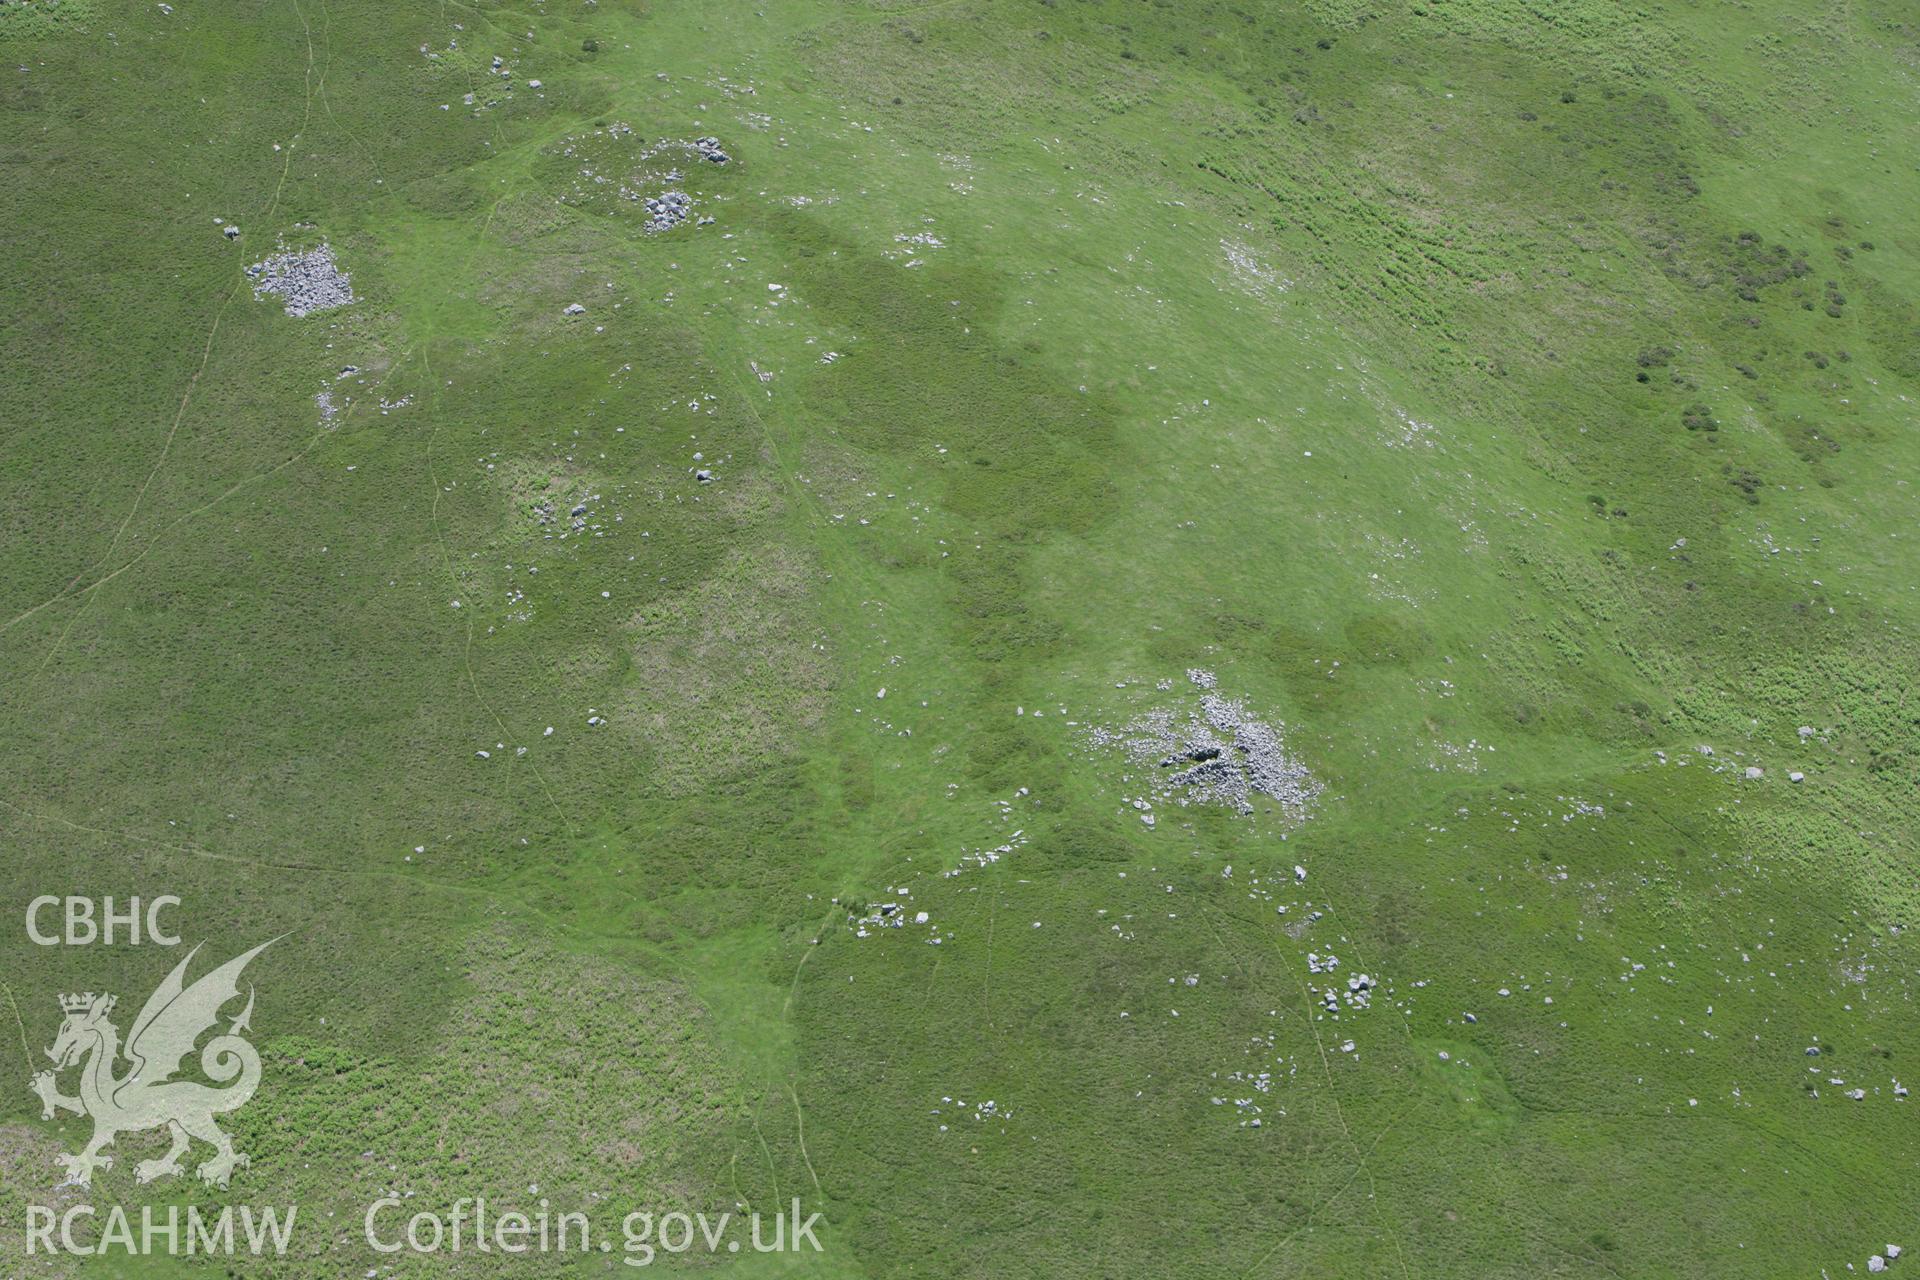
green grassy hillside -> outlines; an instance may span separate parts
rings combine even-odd
[[[438,1210],[464,1195],[589,1212],[819,1210],[821,1253],[659,1256],[659,1269],[849,1277],[1838,1276],[1911,1232],[1920,1114],[1895,1086],[1920,1077],[1916,665],[1920,343],[1920,18],[1889,0],[1812,7],[1769,0],[1291,0],[281,2],[4,0],[0,42],[0,950],[19,1088],[0,1090],[0,1248],[23,1276],[114,1273],[21,1247],[28,1204],[71,1203],[54,1157],[87,1141],[87,1119],[45,1121],[27,1084],[61,1025],[58,992],[114,990],[129,1019],[180,951],[34,946],[19,925],[35,895],[179,895],[178,930],[221,959],[286,933],[256,964],[260,1096],[226,1123],[253,1160],[226,1191],[133,1177],[165,1139],[129,1133],[90,1193],[97,1204],[299,1203],[303,1228],[285,1259],[167,1260],[181,1276],[605,1274],[621,1257],[375,1256],[360,1238],[363,1208],[388,1190]],[[294,316],[249,268],[326,245],[354,301]],[[1292,781],[1235,801],[1203,780],[1241,773],[1270,748]]]

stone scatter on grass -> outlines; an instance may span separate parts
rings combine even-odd
[[[350,277],[339,269],[329,245],[323,244],[306,252],[282,251],[247,268],[247,274],[254,278],[254,293],[257,298],[271,294],[282,298],[286,314],[298,317],[351,304],[355,299],[350,286]]]
[[[646,197],[644,202],[649,214],[645,228],[651,233],[670,229],[689,218],[692,207],[691,198],[684,192],[676,190],[666,190],[658,197]]]
[[[609,210],[622,204],[637,204],[645,208],[645,229],[651,233],[668,230],[692,219],[694,200],[680,185],[688,179],[684,170],[687,163],[703,160],[715,166],[730,164],[731,157],[716,137],[706,136],[691,140],[663,138],[648,146],[637,141],[630,125],[619,122],[569,138],[557,148],[559,154],[581,165],[564,200],[576,206]],[[698,220],[701,226],[712,221],[709,216]]]
[[[1200,692],[1197,707],[1155,707],[1117,728],[1094,725],[1087,734],[1096,747],[1119,747],[1133,762],[1159,770],[1153,789],[1154,797],[1164,802],[1226,804],[1242,814],[1253,814],[1256,793],[1275,800],[1290,820],[1301,821],[1321,788],[1303,763],[1286,751],[1280,728],[1253,715],[1242,701],[1219,694],[1214,673],[1192,668],[1186,677]]]

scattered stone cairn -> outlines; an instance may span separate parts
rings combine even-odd
[[[1252,797],[1256,792],[1273,798],[1291,820],[1301,820],[1321,788],[1304,764],[1286,752],[1279,728],[1254,717],[1240,701],[1219,694],[1213,673],[1194,668],[1186,674],[1199,693],[1198,708],[1181,715],[1171,708],[1156,708],[1117,729],[1095,725],[1088,735],[1097,747],[1118,747],[1137,763],[1162,769],[1154,794],[1184,804],[1195,802],[1229,805],[1242,815],[1254,812]]]
[[[256,297],[273,294],[282,298],[286,314],[298,317],[351,304],[355,300],[350,287],[350,278],[339,270],[329,246],[323,244],[311,251],[279,253],[247,268],[247,274],[255,279],[254,292]]]
[[[652,232],[668,230],[690,219],[694,202],[685,192],[677,189],[667,189],[656,197],[645,197],[644,202],[648,215],[646,230]],[[664,139],[644,154],[648,158],[670,148],[681,147],[690,149],[709,162],[724,165],[731,159],[716,137],[709,136],[677,143]],[[682,181],[682,174],[676,169],[663,174],[666,182]],[[702,224],[713,221],[708,218],[700,220]]]
[[[649,215],[645,225],[648,232],[666,231],[686,220],[691,214],[692,200],[684,191],[666,190],[658,197],[647,197],[644,202]]]

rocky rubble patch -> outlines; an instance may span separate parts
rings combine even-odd
[[[1302,820],[1321,788],[1304,764],[1287,752],[1280,727],[1256,717],[1242,701],[1220,694],[1213,673],[1195,668],[1186,674],[1198,695],[1194,705],[1154,707],[1119,727],[1092,726],[1087,733],[1094,746],[1121,750],[1134,763],[1154,769],[1153,797],[1159,801],[1226,805],[1243,814],[1253,814],[1255,794],[1271,797],[1290,820]],[[1161,690],[1171,690],[1171,682],[1162,682]]]
[[[298,317],[351,304],[354,300],[349,276],[340,271],[329,246],[324,244],[305,252],[281,252],[247,268],[247,274],[255,280],[253,290],[256,298],[271,294],[282,298],[286,314]]]
[[[648,213],[646,230],[650,232],[665,231],[686,220],[691,215],[692,201],[686,193],[676,190],[666,190],[658,197],[646,197],[644,202]]]

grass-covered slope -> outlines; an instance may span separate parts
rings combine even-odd
[[[359,1212],[389,1186],[434,1206],[480,1192],[578,1207],[822,1209],[826,1252],[776,1263],[831,1276],[1840,1275],[1913,1225],[1916,950],[1915,511],[1920,340],[1915,18],[1904,5],[1461,0],[816,2],[240,3],[11,0],[0,28],[0,896],[12,921],[36,893],[181,895],[184,932],[224,955],[291,930],[258,965],[262,1095],[233,1122],[253,1160],[231,1197],[300,1204],[315,1223],[286,1262],[234,1261],[241,1275],[363,1274]],[[1200,707],[1209,680],[1307,771],[1293,804],[1209,805],[1117,740]],[[45,949],[0,934],[23,1051],[51,1043],[63,990],[144,995],[178,957],[163,950]],[[25,1059],[0,1108],[0,1223],[46,1199],[85,1122],[41,1123]],[[326,243],[356,301],[297,318],[254,292],[251,264]],[[189,1195],[134,1185],[131,1136],[96,1199]],[[686,193],[692,217],[651,232],[646,197]],[[758,1274],[777,1262],[747,1254],[656,1263]],[[472,1257],[406,1260],[404,1274],[481,1274]]]

